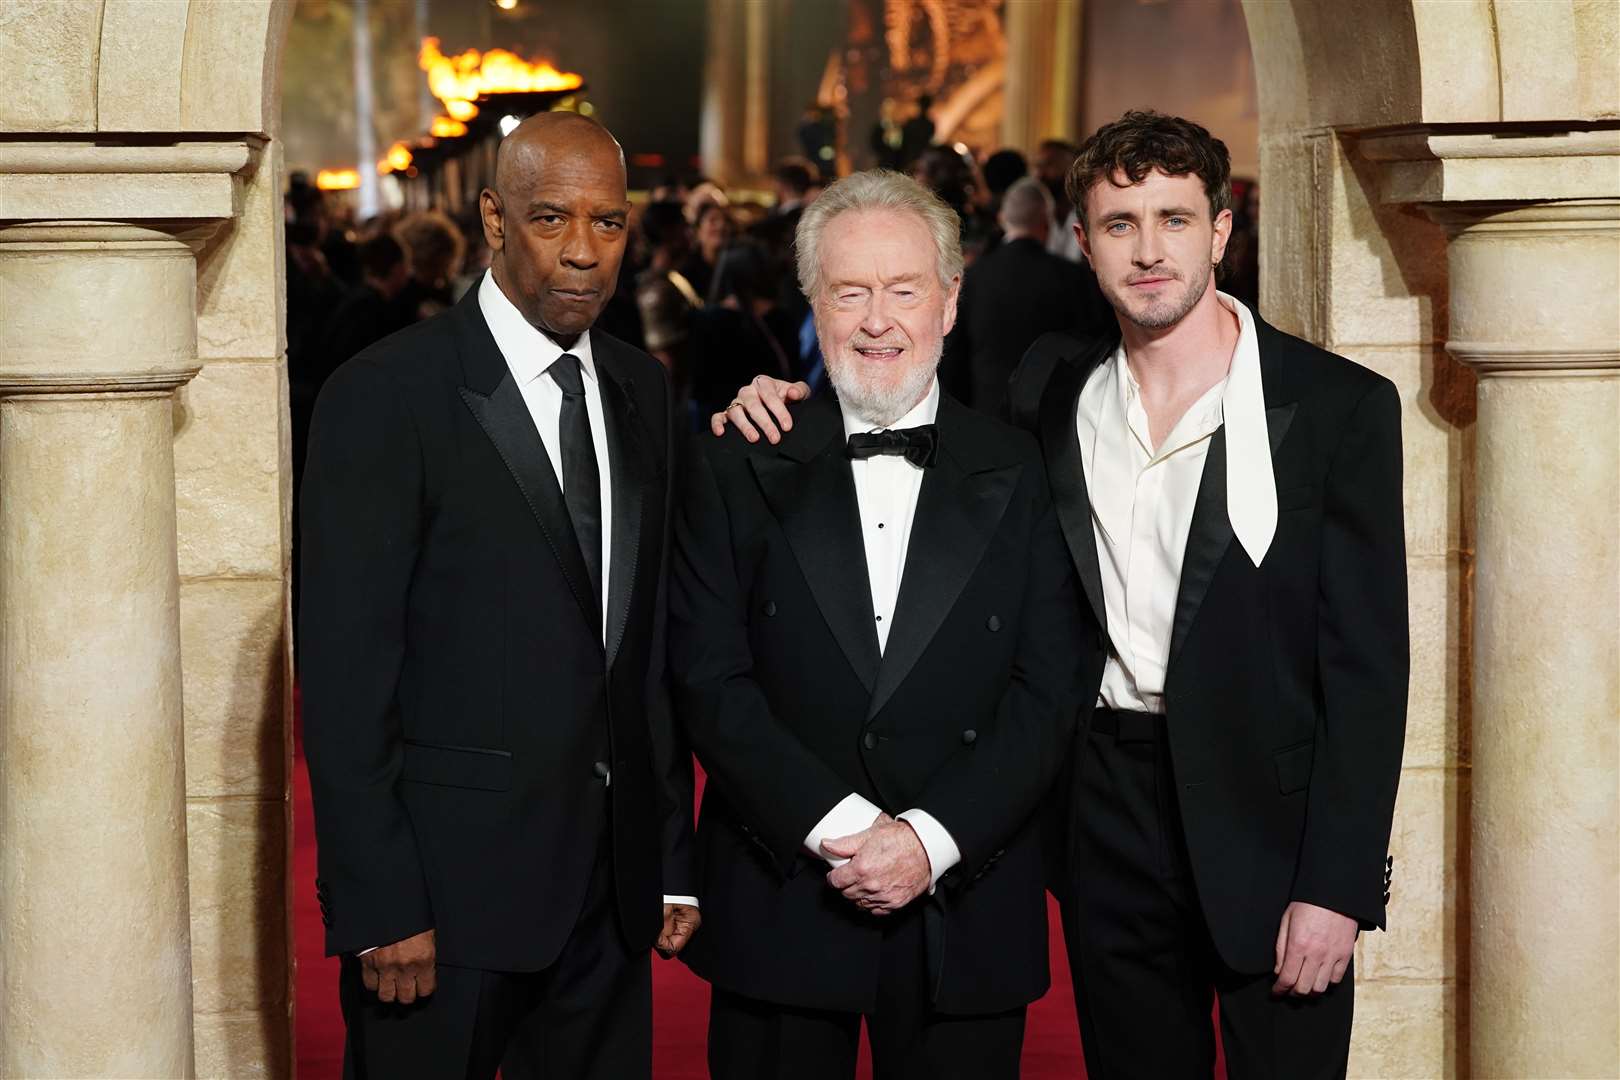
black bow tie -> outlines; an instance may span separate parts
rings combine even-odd
[[[850,458],[859,460],[881,455],[902,456],[914,465],[925,468],[933,465],[937,456],[939,437],[936,425],[930,424],[902,429],[890,429],[867,433],[852,434],[848,437],[847,450]]]

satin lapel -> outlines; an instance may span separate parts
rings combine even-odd
[[[606,349],[598,348],[596,355],[611,467],[612,501],[608,606],[606,624],[606,663],[611,668],[624,637],[639,569],[642,532],[647,499],[658,494],[651,489],[655,471],[647,456],[647,440],[629,388],[618,379]]]
[[[1226,438],[1224,425],[1212,437],[1200,483],[1184,555],[1167,668],[1167,677],[1195,620],[1215,574],[1234,536],[1227,508]],[[1297,406],[1291,403],[1266,410],[1268,435],[1273,459],[1291,423]]]
[[[1099,626],[1106,628],[1106,617],[1091,506],[1076,427],[1079,394],[1098,357],[1094,356],[1059,361],[1041,398],[1040,433],[1051,492],[1071,556]]]
[[[600,628],[599,602],[588,585],[589,579],[553,467],[516,383],[507,372],[488,397],[469,387],[459,388],[463,400],[496,449],[524,497],[563,572],[581,612],[591,629]]]
[[[880,659],[853,478],[843,449],[842,428],[837,407],[829,402],[819,405],[813,402],[796,427],[794,444],[804,443],[809,456],[800,458],[786,452],[774,457],[755,457],[750,460],[762,489],[784,533],[825,620],[863,685],[870,691],[875,685]],[[826,430],[825,439],[803,439],[808,421]]]
[[[979,563],[1006,510],[1023,466],[1019,464],[970,473],[950,451],[952,433],[946,422],[947,401],[941,401],[941,451],[936,465],[926,472],[919,493],[896,608],[867,716],[875,716],[909,675],[946,618]]]

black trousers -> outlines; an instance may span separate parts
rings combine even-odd
[[[651,1077],[651,971],[648,951],[632,953],[625,945],[616,910],[609,838],[604,826],[591,879],[578,921],[557,961],[540,972],[499,972],[439,965],[436,993],[409,1006],[382,1003],[362,985],[359,960],[344,956],[340,978],[340,1001],[347,1028],[344,1080],[492,1080],[499,1067],[503,1080],[631,1080]]]
[[[1075,770],[1081,798],[1074,841],[1077,873],[1063,917],[1088,1075],[1092,1080],[1211,1077],[1216,1056],[1211,1004],[1218,998],[1222,1042],[1230,1080],[1310,1080],[1345,1076],[1353,1009],[1353,971],[1319,998],[1274,997],[1272,973],[1235,972],[1223,964],[1214,949],[1192,880],[1163,717],[1099,710]]]
[[[876,1080],[1017,1080],[1025,1025],[1025,1008],[985,1016],[954,1016],[933,1012],[927,993],[927,966],[922,914],[919,900],[885,928],[876,1010],[866,1018]],[[855,1076],[862,1014],[784,1006],[717,989],[712,992],[708,1040],[710,1080],[838,1080]]]

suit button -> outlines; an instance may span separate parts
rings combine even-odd
[[[592,769],[594,776],[599,779],[607,780],[611,773],[609,765],[606,762],[598,761],[593,764]]]
[[[776,616],[778,609],[775,600],[768,600],[764,606],[764,612],[768,617],[772,617]]]
[[[975,743],[977,736],[976,730],[972,729],[962,731],[961,740],[964,745],[972,746]]]
[[[873,733],[869,732],[863,735],[862,742],[863,747],[868,750],[874,750],[878,744],[878,737]]]
[[[1000,630],[1002,623],[998,615],[991,615],[988,619],[986,624],[988,629],[992,632],[996,632]]]

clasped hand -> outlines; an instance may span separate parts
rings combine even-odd
[[[827,873],[827,882],[860,908],[878,916],[894,914],[928,889],[931,882],[931,869],[926,850],[911,825],[881,813],[871,827],[853,835],[822,841],[822,849],[829,856],[850,860]]]

